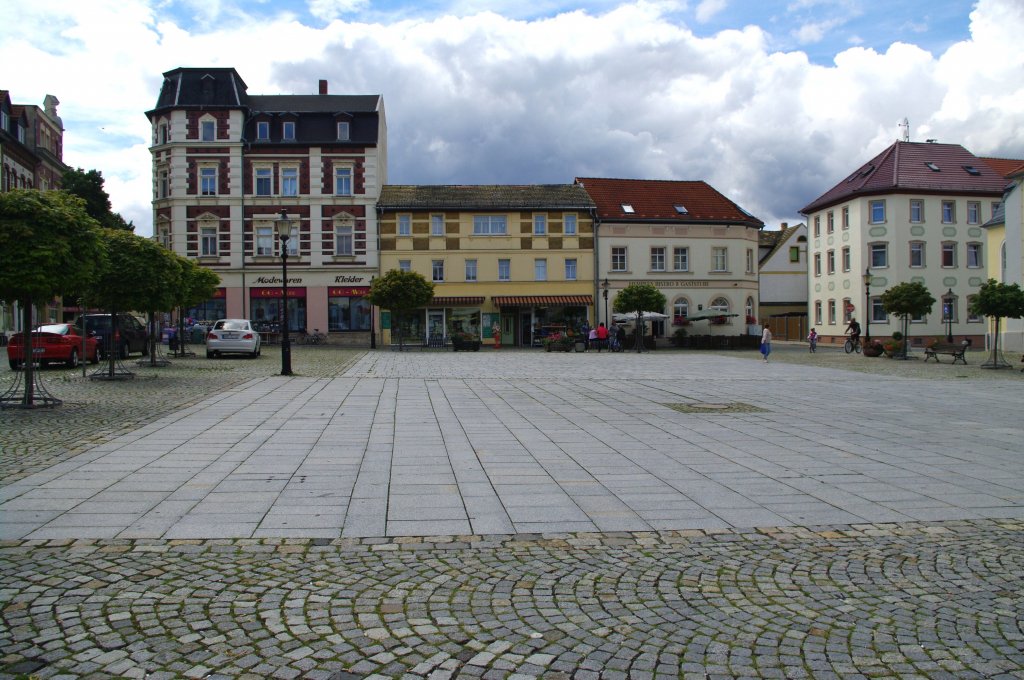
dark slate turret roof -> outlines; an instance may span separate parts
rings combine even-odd
[[[581,186],[570,185],[384,185],[377,203],[379,208],[388,210],[415,209],[468,209],[491,210],[525,210],[538,209],[591,210],[595,205]]]
[[[164,81],[159,94],[157,104],[152,113],[164,109],[194,107],[215,108],[240,108],[246,105],[246,86],[234,68],[179,68],[164,73]]]

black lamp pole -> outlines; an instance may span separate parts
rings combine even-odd
[[[870,342],[870,326],[871,318],[873,313],[871,296],[870,295],[870,287],[871,277],[870,268],[866,268],[863,276],[863,280],[865,287],[866,300],[865,317],[865,342]]]
[[[943,299],[947,328],[947,342],[952,344],[953,340],[952,330],[953,308],[954,295],[950,287]]]
[[[291,365],[291,357],[287,310],[288,292],[287,263],[291,224],[287,217],[287,212],[282,208],[277,224],[279,239],[281,243],[282,277],[282,301],[280,312],[282,334],[281,345],[281,375],[288,376],[293,375]]]
[[[370,309],[370,349],[376,349],[376,343],[374,325],[374,309],[371,302]],[[371,290],[375,279],[372,275],[370,280]]]
[[[604,320],[606,325],[610,325],[610,320],[608,312],[608,306],[609,288],[610,284],[608,279],[606,277],[602,284],[605,312]]]

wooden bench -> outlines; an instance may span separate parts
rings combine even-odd
[[[940,363],[938,356],[940,354],[947,354],[953,357],[953,364],[960,360],[966,366],[965,351],[971,346],[967,339],[958,344],[944,343],[938,343],[929,347],[925,347],[924,351],[926,363],[929,358],[934,358],[936,363]]]

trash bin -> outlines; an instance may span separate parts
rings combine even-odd
[[[177,334],[172,331],[168,337],[168,347],[170,351],[177,351],[178,347]]]
[[[205,338],[206,332],[205,327],[197,325],[191,329],[190,336],[190,341],[194,344],[202,344]]]

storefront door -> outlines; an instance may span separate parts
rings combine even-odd
[[[441,338],[445,337],[444,322],[444,310],[428,310],[428,338]]]

